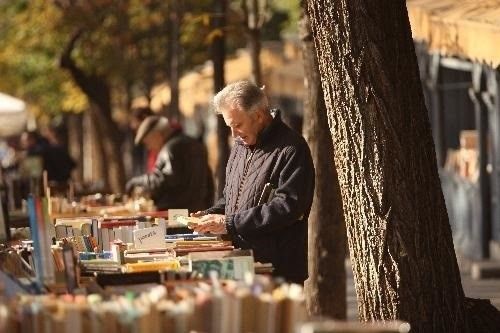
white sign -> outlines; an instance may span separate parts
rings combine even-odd
[[[155,227],[139,229],[133,231],[134,245],[136,249],[145,249],[158,248],[162,248],[166,246],[165,235],[165,230],[157,226]]]

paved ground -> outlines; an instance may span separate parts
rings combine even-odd
[[[466,296],[473,298],[477,298],[490,299],[491,303],[495,306],[500,310],[500,279],[489,279],[473,280],[469,274],[462,274],[462,283]]]
[[[500,310],[500,279],[489,279],[475,280],[471,278],[469,270],[469,263],[461,263],[460,264],[462,279],[462,283],[466,296],[473,298],[477,298],[490,299],[492,304]],[[357,303],[355,293],[352,270],[349,261],[346,261],[347,285],[347,314],[348,320],[357,320]]]

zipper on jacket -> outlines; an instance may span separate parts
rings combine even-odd
[[[250,164],[251,166],[251,161],[256,150],[256,148],[252,149],[250,155],[246,157],[246,159],[243,174],[240,183],[237,195],[235,207],[235,212],[238,211],[241,192],[242,192],[243,186],[246,180],[247,174],[249,170]]]

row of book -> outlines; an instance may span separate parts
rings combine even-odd
[[[4,273],[7,273],[19,283],[24,279],[33,280],[38,286],[38,290],[41,291],[61,289],[65,291],[76,288],[78,278],[77,273],[78,268],[77,255],[74,249],[73,244],[68,241],[58,242],[58,244],[50,246],[50,254],[46,262],[51,262],[53,279],[50,283],[44,282],[42,284],[38,278],[41,269],[37,266],[39,262],[36,257],[33,241],[22,241],[22,243],[5,249],[4,252],[7,253],[7,257],[11,263],[10,267],[0,266]],[[68,289],[68,284],[72,285]],[[67,280],[69,276],[71,281]]]
[[[182,211],[187,214],[186,210],[170,210],[167,212],[161,212],[162,216],[155,218],[154,222],[151,221],[151,217],[139,216],[92,217],[56,218],[55,225],[55,237],[59,239],[72,237],[89,236],[93,236],[97,243],[99,251],[109,251],[112,244],[116,241],[126,244],[133,244],[133,246],[150,247],[170,247],[164,243],[175,243],[176,248],[181,256],[190,252],[201,251],[209,251],[216,247],[216,250],[227,250],[232,249],[231,244],[226,242],[220,242],[218,238],[213,236],[189,234],[175,235],[166,235],[167,226],[172,224],[186,227],[188,223],[194,223],[192,217],[182,216],[175,214],[175,211]],[[158,227],[159,229],[149,231],[158,232],[158,236],[163,235],[154,242],[149,242],[149,244],[136,244],[138,239],[148,234],[137,231],[147,229],[152,227]],[[165,214],[173,215],[171,220],[165,220]]]
[[[27,201],[33,250],[28,259],[33,259],[30,265],[34,270],[36,274],[36,281],[40,287],[53,285],[56,281],[55,271],[56,272],[55,266],[59,261],[52,248],[52,244],[57,238],[69,241],[77,251],[93,251],[97,247],[99,251],[103,250],[110,250],[112,242],[118,237],[124,238],[129,236],[133,228],[147,227],[149,222],[138,222],[138,220],[129,218],[119,218],[113,219],[93,218],[82,221],[81,219],[67,220],[57,221],[55,226],[49,214],[49,202],[47,198],[42,198],[35,196],[30,196]],[[131,228],[125,232],[121,232],[124,225]]]
[[[195,276],[201,278],[207,278],[209,270],[215,270],[222,279],[237,279],[241,280],[246,272],[254,273],[253,258],[251,251],[214,251],[216,249],[227,249],[227,243],[223,241],[218,242],[201,240],[179,241],[179,252],[195,249],[189,256],[176,256],[176,243],[170,244],[171,248],[143,249],[124,249],[124,244],[112,244],[111,251],[99,252],[92,251],[96,248],[95,239],[91,236],[77,236],[60,239],[56,244],[50,246],[50,254],[55,272],[54,282],[40,285],[44,287],[65,282],[64,277],[61,273],[65,271],[65,264],[63,258],[63,247],[71,247],[76,259],[73,265],[79,265],[81,272],[92,275],[96,272],[118,272],[175,271],[195,272]],[[19,256],[19,261],[29,274],[34,276],[38,272],[36,256],[33,246],[33,241],[23,241],[22,245],[17,245],[12,248]],[[201,249],[211,249],[212,251],[195,252]]]
[[[155,211],[154,201],[143,197],[134,199],[126,196],[108,195],[97,194],[88,196],[81,197],[78,201],[73,200],[74,195],[69,192],[67,197],[53,196],[50,197],[51,214],[66,215],[92,213],[101,215],[104,214],[113,214],[120,213],[133,214],[134,212]]]
[[[92,236],[75,236],[71,237],[67,237],[60,239],[60,242],[65,243],[71,243],[75,249],[76,252],[93,252],[98,246],[96,239]]]
[[[110,244],[117,240],[127,243],[134,243],[134,230],[148,228],[154,225],[149,221],[141,221],[134,217],[122,217],[100,218],[64,218],[56,219],[55,228],[55,234],[57,239],[75,236],[93,236],[101,250],[110,251]]]
[[[122,254],[119,248],[121,246],[114,243],[112,252],[76,252],[73,243],[64,239],[51,246],[51,252],[54,268],[54,283],[40,285],[41,290],[64,291],[69,291],[80,287],[80,275],[87,276],[95,276],[95,274],[107,274],[114,273],[113,284],[129,284],[134,281],[141,281],[141,283],[156,283],[169,280],[169,274],[180,274],[191,279],[208,279],[211,273],[215,272],[220,279],[241,280],[253,278],[255,270],[253,254],[251,250],[237,250],[193,252],[186,256],[176,257],[173,250],[158,249],[140,250],[136,249],[126,250]],[[32,241],[24,241],[22,245],[16,245],[10,249],[8,258],[13,259],[5,262],[13,263],[8,267],[0,267],[12,272],[14,277],[23,277],[17,272],[22,272],[25,276],[34,277],[37,270]],[[134,273],[147,273],[142,276]]]
[[[138,294],[128,292],[121,296],[116,295],[107,299],[98,294],[73,296],[69,295],[58,296],[50,295],[18,297],[0,305],[0,330],[11,333],[43,333],[47,332],[62,333],[116,333],[120,332],[141,333],[155,333],[166,332],[181,333],[196,332],[219,333],[294,333],[299,323],[306,320],[306,314],[301,286],[284,284],[272,290],[257,284],[250,285],[242,283],[231,282],[223,285],[215,279],[210,283],[180,283],[171,290],[160,285]]]

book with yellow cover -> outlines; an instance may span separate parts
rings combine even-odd
[[[172,270],[176,270],[180,269],[180,264],[179,260],[175,259],[170,259],[164,261],[142,262],[125,264],[124,266],[126,272],[138,272],[155,271]]]

